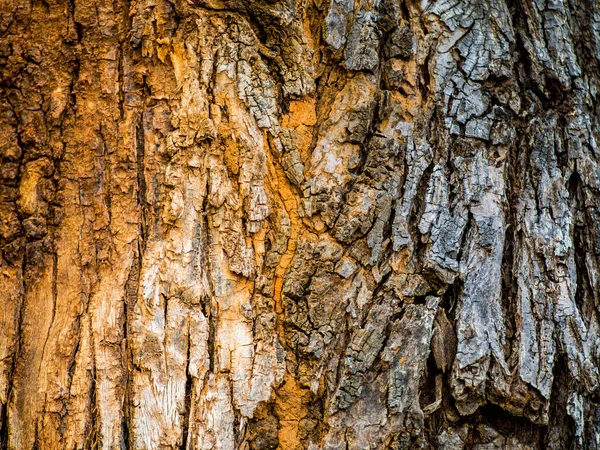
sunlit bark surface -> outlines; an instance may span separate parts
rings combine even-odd
[[[92,449],[205,450],[522,449],[600,449],[600,143],[600,2],[594,0],[42,0],[0,0],[0,450]]]

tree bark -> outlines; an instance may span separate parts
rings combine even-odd
[[[600,449],[600,103],[600,2],[591,0],[5,0],[0,3],[0,449],[320,450],[399,449]]]

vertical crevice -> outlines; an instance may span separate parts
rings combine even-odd
[[[8,401],[6,404],[0,405],[1,409],[0,410],[0,450],[7,450],[8,432],[8,419],[7,415]]]
[[[207,284],[210,290],[207,294],[205,301],[201,303],[204,314],[208,322],[208,327],[207,350],[209,361],[209,372],[215,373],[215,361],[216,357],[215,352],[216,328],[216,322],[218,315],[218,306],[214,298],[214,289],[211,271],[211,254],[212,238],[209,231],[210,227],[208,215],[205,212],[201,217],[201,227],[203,231],[200,234],[202,238],[203,253],[207,257],[202,259],[205,266]],[[206,196],[202,203],[202,211],[209,211],[209,204]],[[209,185],[205,185],[206,190]]]
[[[144,133],[143,114],[140,114],[140,119],[138,124],[136,127],[136,153],[137,169],[138,191],[138,202],[140,209],[141,238],[142,250],[142,255],[145,250],[148,237],[147,198],[147,189],[145,175],[145,144]]]
[[[2,405],[0,412],[0,450],[8,450],[8,440],[9,436],[8,423],[9,419],[8,414],[8,408],[12,398],[14,385],[13,381],[18,359],[21,353],[22,339],[23,320],[25,303],[24,298],[24,276],[27,265],[26,253],[22,255],[21,268],[21,294],[19,298],[20,301],[16,308],[17,312],[15,332],[15,347],[13,352],[10,370],[7,379],[8,386],[6,398],[6,404]]]
[[[97,361],[96,353],[93,344],[91,347],[91,361],[93,361],[90,375],[91,379],[90,388],[90,404],[91,410],[89,415],[90,419],[85,447],[91,450],[96,450],[100,448],[99,435],[99,426],[100,426],[98,414],[98,406],[97,391],[98,387],[95,361]],[[89,332],[91,336],[93,332],[90,328]],[[91,323],[87,325],[91,328]]]
[[[9,395],[7,395],[7,404],[0,404],[0,450],[7,450],[8,448],[8,402],[10,397],[10,393],[12,385],[9,378]]]
[[[182,433],[183,436],[180,450],[189,450],[191,443],[191,437],[190,439],[192,417],[191,416],[192,411],[191,404],[192,406],[193,389],[194,385],[193,378],[190,373],[191,345],[191,339],[190,335],[191,331],[189,324],[188,325],[187,354],[185,394],[184,405]]]
[[[122,439],[121,446],[123,450],[132,448],[130,440],[130,429],[129,425],[131,421],[131,387],[132,351],[129,342],[129,337],[131,333],[129,318],[132,316],[134,307],[137,300],[141,265],[140,262],[140,249],[136,249],[134,257],[125,286],[125,297],[124,299],[122,351],[124,380],[124,394],[121,418]]]
[[[513,341],[515,340],[519,326],[516,319],[518,307],[517,298],[518,289],[516,272],[517,270],[517,255],[520,250],[521,243],[518,228],[518,220],[515,208],[505,207],[504,210],[505,224],[504,235],[504,246],[502,255],[501,270],[501,306],[503,311],[508,354],[512,349]],[[513,144],[508,151],[505,172],[508,179],[516,180],[518,176],[514,155],[515,146]],[[513,183],[507,183],[506,188],[507,205],[518,205],[519,201],[519,186],[517,182]]]
[[[216,330],[217,310],[217,306],[210,306],[210,312],[208,316],[207,316],[209,328],[209,333],[207,343],[207,350],[209,357],[209,370],[211,373],[215,373],[215,361],[216,357],[215,350]]]
[[[125,104],[124,81],[125,80],[124,73],[124,58],[123,41],[120,41],[119,44],[118,69],[118,97],[119,117],[120,121],[124,121],[125,117],[124,104]]]
[[[554,368],[554,382],[550,402],[549,423],[542,429],[543,449],[554,450],[570,448],[575,448],[574,423],[572,418],[567,412],[570,378],[567,362],[563,355],[557,358]]]

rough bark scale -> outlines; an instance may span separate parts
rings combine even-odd
[[[0,5],[0,147],[2,183],[0,193],[0,449],[337,449],[472,448],[551,449],[600,447],[599,359],[600,355],[600,109],[600,3],[596,0],[272,0],[4,0]]]

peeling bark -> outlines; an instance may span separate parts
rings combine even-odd
[[[327,450],[436,448],[593,449],[600,447],[600,211],[600,112],[596,106],[600,77],[600,4],[595,1],[559,0],[396,1],[98,0],[49,1],[9,0],[0,5],[0,428],[0,449],[241,449]]]

